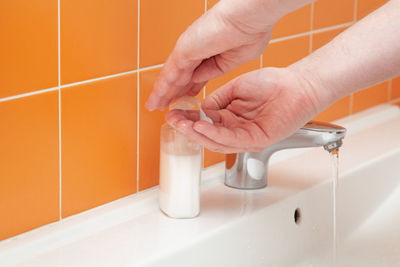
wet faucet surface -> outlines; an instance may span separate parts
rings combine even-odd
[[[226,185],[234,188],[243,189],[258,189],[267,186],[268,165],[271,155],[280,150],[297,148],[318,147],[322,147],[329,152],[336,150],[342,145],[342,141],[346,133],[346,129],[340,126],[328,123],[311,121],[287,138],[279,142],[268,147],[260,152],[245,152],[227,155],[226,161],[225,180]]]

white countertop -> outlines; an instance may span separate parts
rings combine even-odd
[[[179,220],[169,218],[159,211],[157,199],[158,187],[153,188],[60,221],[0,242],[0,266],[142,266],[190,244],[246,219],[247,215],[266,208],[283,199],[288,198],[303,190],[328,181],[330,171],[329,156],[321,147],[311,149],[299,149],[280,152],[271,159],[268,187],[260,190],[244,191],[230,188],[223,185],[224,164],[218,164],[204,171],[203,176],[201,199],[201,212],[198,218]],[[399,139],[394,146],[400,147],[400,110],[395,106],[384,105],[336,122],[349,129],[340,153],[340,172],[344,173],[353,170],[372,158],[384,154],[393,149],[393,140]]]

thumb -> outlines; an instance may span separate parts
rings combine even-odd
[[[207,81],[222,75],[233,69],[240,64],[232,61],[230,62],[224,58],[224,54],[219,54],[206,59],[195,69],[192,78],[194,82],[198,83]]]
[[[218,110],[226,108],[235,98],[234,97],[234,89],[236,85],[235,85],[238,78],[235,78],[221,87],[216,90],[211,94],[205,98],[203,106],[204,106],[204,109],[214,110]]]

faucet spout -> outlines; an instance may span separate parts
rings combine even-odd
[[[328,123],[318,122],[311,121],[297,131],[291,136],[279,142],[268,147],[260,152],[245,152],[227,155],[226,160],[225,183],[228,186],[240,189],[258,189],[267,186],[267,182],[268,166],[269,160],[273,153],[285,149],[313,147],[322,147],[329,152],[336,150],[342,145],[342,141],[346,133],[346,129],[340,126]]]

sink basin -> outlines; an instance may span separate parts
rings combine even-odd
[[[332,183],[327,181],[256,212],[240,221],[216,235],[211,235],[163,259],[159,259],[147,266],[160,266],[160,261],[167,266],[333,266],[333,236]],[[400,149],[394,152],[371,161],[341,176],[340,185],[337,191],[337,237],[336,266],[400,266]],[[243,214],[250,213],[252,208],[247,208],[245,202],[252,206],[258,201],[253,192],[242,192],[237,200],[233,198],[232,203],[240,200]],[[208,192],[206,199],[218,206],[225,203],[216,203],[213,199],[214,192]]]
[[[158,189],[154,188],[120,200],[5,241],[0,242],[0,266],[164,266],[227,266],[231,267],[256,266],[400,266],[400,109],[386,105],[338,122],[349,129],[339,156],[340,179],[336,197],[337,214],[336,223],[336,255],[334,259],[333,214],[333,188],[330,157],[322,148],[306,149],[278,152],[271,160],[268,185],[265,189],[244,191],[224,186],[223,181],[224,166],[221,164],[208,169],[203,173],[200,216],[193,219],[178,220],[169,218],[159,211],[157,200]]]
[[[213,189],[204,193],[204,205],[211,206],[218,210],[233,206],[241,206],[241,214],[250,214],[217,234],[211,235],[190,244],[180,250],[161,259],[155,259],[153,263],[146,266],[179,266],[334,266],[333,251],[333,237],[332,182],[328,180],[276,203],[270,198],[271,204],[266,208],[254,211],[254,206],[266,200],[263,195],[269,193],[268,189],[255,192],[236,192],[226,188],[224,202],[217,201]],[[355,169],[342,174],[337,192],[337,239],[336,266],[365,266],[400,266],[400,149],[366,162]],[[274,190],[283,190],[278,179],[270,182]],[[299,187],[306,186],[299,183]]]

